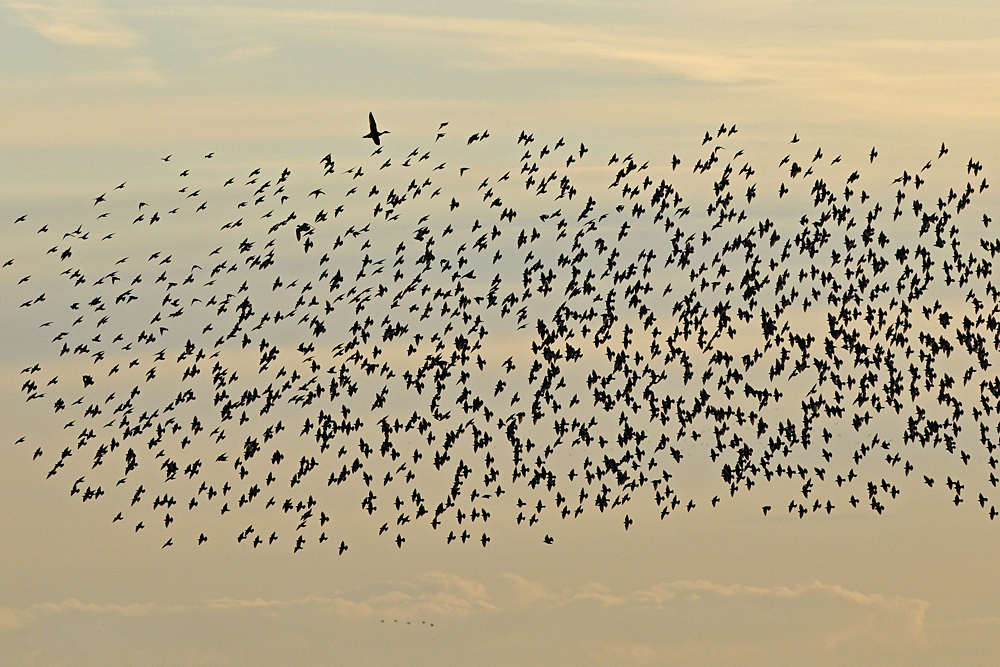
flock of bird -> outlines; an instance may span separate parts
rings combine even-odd
[[[736,126],[707,132],[695,162],[673,156],[660,173],[631,155],[597,159],[584,144],[544,143],[525,131],[503,145],[524,155],[510,168],[476,167],[474,150],[494,137],[487,130],[453,141],[442,122],[428,149],[392,154],[370,114],[371,158],[346,168],[329,153],[298,188],[290,170],[253,169],[219,183],[205,181],[214,152],[178,167],[172,154],[161,159],[170,190],[133,200],[125,181],[87,203],[88,222],[33,224],[32,214],[20,215],[3,234],[29,229],[37,254],[3,258],[4,316],[33,322],[51,350],[17,378],[27,410],[56,431],[38,444],[16,440],[79,500],[112,505],[108,518],[132,531],[159,531],[165,548],[175,544],[175,524],[200,526],[184,538],[206,544],[214,520],[225,537],[253,547],[349,549],[337,530],[346,506],[364,514],[375,531],[402,549],[409,529],[422,522],[445,543],[489,543],[495,521],[536,529],[540,542],[553,543],[556,523],[594,512],[612,516],[627,529],[640,517],[697,511],[761,492],[755,511],[805,515],[883,510],[911,485],[927,485],[950,504],[972,506],[994,520],[1000,385],[989,358],[1000,349],[1000,292],[991,279],[1000,240],[987,238],[990,216],[970,213],[989,185],[971,158],[959,187],[931,190],[932,167],[950,159],[944,144],[921,169],[899,174],[885,209],[863,186],[867,179],[820,149],[799,154],[799,135],[768,179],[734,146]],[[719,492],[709,499],[690,495],[684,469],[711,473]],[[709,185],[703,208],[675,182],[686,179]],[[608,174],[604,191],[578,192],[577,184],[593,173]],[[450,150],[472,167],[430,158]],[[771,216],[756,215],[754,199],[771,209]],[[806,210],[788,211],[795,196]]]

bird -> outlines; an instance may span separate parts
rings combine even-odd
[[[362,138],[370,138],[376,146],[380,146],[381,142],[380,138],[381,136],[389,133],[389,131],[379,131],[378,129],[372,112],[369,113],[369,133],[363,136]]]

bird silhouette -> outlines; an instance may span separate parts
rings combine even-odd
[[[370,138],[377,147],[381,144],[380,136],[390,133],[387,131],[379,131],[376,124],[373,113],[369,112],[369,133],[363,136],[363,138]]]

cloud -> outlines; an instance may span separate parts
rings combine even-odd
[[[8,7],[16,12],[27,25],[45,38],[56,43],[74,46],[86,46],[108,48],[124,48],[132,46],[139,42],[138,34],[114,22],[109,12],[98,4],[87,0],[69,1],[60,2],[9,2]]]
[[[436,571],[421,574],[418,578],[421,582],[441,589],[455,592],[464,597],[474,600],[486,600],[489,596],[484,585],[477,581],[462,577],[456,574],[452,574]]]
[[[254,46],[233,49],[216,58],[218,62],[224,64],[230,64],[259,61],[269,57],[277,51],[277,47],[272,44],[262,44]]]
[[[760,77],[745,53],[722,53],[713,48],[698,48],[698,41],[637,35],[634,30],[600,28],[584,24],[562,24],[528,20],[330,11],[292,8],[177,7],[142,10],[136,12],[167,17],[192,17],[222,25],[256,26],[270,30],[278,26],[293,27],[297,36],[312,33],[327,37],[336,33],[365,39],[366,43],[423,43],[437,50],[449,46],[484,55],[487,63],[477,62],[474,66],[501,69],[593,68],[603,65],[616,69],[638,65],[665,72],[690,81],[729,83]],[[233,52],[225,58],[256,57],[269,54],[252,50],[247,53]]]
[[[439,54],[451,48],[463,51],[463,58],[450,60],[453,67],[499,69],[625,70],[664,74],[690,82],[707,84],[778,83],[783,81],[812,86],[820,79],[838,95],[844,86],[893,82],[905,88],[927,80],[929,72],[951,77],[956,69],[947,63],[964,63],[961,69],[974,77],[990,71],[982,54],[1000,52],[1000,41],[993,39],[905,39],[863,34],[845,37],[832,28],[824,33],[805,33],[779,21],[750,41],[738,23],[706,27],[695,21],[685,34],[654,32],[642,23],[602,24],[481,17],[382,13],[271,7],[206,7],[181,5],[167,8],[136,9],[135,13],[165,17],[195,17],[224,31],[234,25],[276,33],[290,28],[296,39],[345,37],[364,41],[369,47],[423,44]]]
[[[154,603],[135,603],[124,605],[111,603],[102,605],[93,603],[83,603],[76,599],[68,599],[58,603],[42,603],[33,605],[29,608],[30,612],[36,613],[59,614],[69,611],[96,614],[111,614],[125,616],[144,616],[156,611],[159,607]]]
[[[255,612],[274,616],[295,611],[331,614],[343,618],[363,618],[377,615],[408,619],[424,616],[457,617],[478,613],[499,612],[487,587],[480,582],[455,574],[433,571],[419,575],[413,582],[402,582],[383,592],[370,595],[362,600],[341,596],[310,596],[299,598],[280,599],[225,597],[208,599],[194,604],[166,606],[153,602],[118,604],[85,602],[72,598],[57,602],[36,603],[21,609],[8,606],[0,606],[0,632],[16,631],[43,618],[72,613],[90,615],[113,615],[123,617],[143,617],[155,614],[179,614],[229,612]]]
[[[8,606],[0,606],[0,633],[20,630],[41,618],[61,615],[69,613],[76,613],[94,615],[112,615],[126,617],[142,617],[164,609],[152,602],[142,603],[120,604],[111,603],[107,604],[85,603],[73,598],[57,602],[45,602],[33,604],[25,608],[20,609]]]
[[[365,601],[374,609],[383,614],[409,618],[427,614],[442,616],[465,616],[475,613],[499,611],[486,587],[479,582],[453,574],[438,572],[429,572],[418,576],[418,583],[410,585],[411,590],[393,590],[370,597]]]
[[[515,573],[501,573],[500,577],[506,581],[508,585],[507,590],[518,606],[537,604],[551,601],[557,597],[539,582],[533,581]]]
[[[466,616],[471,614],[498,611],[486,586],[479,582],[456,574],[433,571],[419,575],[413,582],[401,582],[385,591],[356,600],[341,596],[333,597],[311,596],[305,598],[266,600],[262,598],[243,599],[239,598],[219,598],[206,601],[201,607],[213,610],[259,610],[269,613],[295,608],[310,608],[344,617],[364,617],[378,615],[408,618],[430,615],[444,617]]]
[[[846,603],[850,608],[866,610],[880,617],[894,619],[910,641],[924,638],[926,613],[931,603],[918,598],[868,593],[817,581],[793,587],[780,586],[766,587],[741,584],[723,584],[702,580],[664,582],[628,593],[615,591],[603,583],[590,581],[554,592],[543,584],[513,573],[500,573],[503,602],[497,601],[486,584],[457,574],[433,571],[419,575],[411,582],[401,582],[361,599],[354,599],[344,596],[309,596],[301,598],[279,599],[225,597],[209,599],[195,604],[166,607],[153,602],[135,603],[86,603],[73,598],[57,602],[36,603],[25,608],[0,607],[0,631],[16,630],[42,617],[70,613],[140,617],[158,613],[179,613],[223,611],[258,611],[270,614],[301,609],[357,618],[381,615],[409,618],[422,616],[457,617],[480,613],[499,613],[533,606],[553,610],[589,604],[635,610],[668,608],[673,605],[744,599],[802,604],[827,601]],[[989,617],[965,622],[973,625],[996,624],[997,618]]]
[[[537,626],[540,621],[571,628],[597,621],[609,631],[577,635],[575,652],[589,664],[655,665],[678,664],[782,664],[825,656],[835,664],[862,664],[865,656],[890,656],[889,664],[904,664],[922,656],[929,659],[957,645],[983,646],[1000,625],[996,615],[928,623],[925,618],[931,603],[919,598],[867,591],[816,581],[790,586],[762,586],[697,579],[667,581],[628,591],[592,580],[558,589],[516,573],[502,573],[488,581],[434,570],[403,581],[385,582],[374,592],[281,598],[259,596],[214,598],[169,607],[155,602],[95,603],[72,599],[34,604],[22,608],[0,607],[0,633],[19,633],[43,623],[76,623],[83,617],[100,616],[112,623],[160,623],[166,616],[195,618],[204,623],[239,623],[251,617],[322,621],[323,616],[374,622],[399,619],[438,623],[477,616],[496,619],[488,624],[497,630]]]
[[[861,592],[836,585],[827,584],[817,581],[795,587],[764,587],[736,584],[719,584],[703,580],[662,583],[633,593],[630,598],[636,605],[662,607],[667,603],[678,599],[696,601],[703,594],[726,598],[746,597],[779,600],[798,600],[806,598],[822,598],[844,601],[859,607],[876,610],[881,613],[892,613],[902,618],[911,638],[918,639],[924,636],[926,613],[931,603],[921,599]]]
[[[925,619],[931,602],[918,598],[866,592],[816,581],[795,586],[759,586],[735,583],[724,584],[706,580],[680,580],[660,583],[630,592],[616,591],[601,583],[591,581],[554,592],[541,583],[513,573],[499,575],[507,584],[506,589],[514,608],[534,607],[549,612],[596,603],[604,608],[617,607],[627,612],[664,611],[688,615],[698,609],[713,616],[737,616],[752,608],[754,617],[764,613],[784,618],[813,618],[818,616],[827,620],[814,626],[821,629],[803,638],[803,642],[827,650],[846,650],[862,640],[899,648],[927,645],[930,636]],[[603,661],[640,663],[669,655],[677,657],[689,649],[679,645],[654,646],[643,644],[598,642],[590,647],[596,659]],[[735,645],[713,649],[734,651],[738,654],[753,649],[749,644],[741,648]],[[989,624],[991,619],[986,619],[977,625]]]
[[[565,591],[554,604],[558,607],[584,602],[595,602],[603,606],[624,606],[628,601],[626,597],[613,593],[606,585],[596,582],[588,582],[574,589]]]
[[[219,598],[206,601],[202,606],[214,610],[258,610],[270,613],[278,612],[295,607],[312,607],[319,611],[333,614],[342,617],[366,617],[372,614],[372,607],[364,602],[358,602],[341,597],[334,597],[310,596],[304,598],[281,600],[266,600],[262,598],[247,599],[233,598]]]
[[[34,616],[29,611],[21,610],[6,606],[0,607],[0,632],[5,632],[17,630],[34,620]]]

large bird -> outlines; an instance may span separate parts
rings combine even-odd
[[[372,112],[369,112],[369,120],[370,130],[368,134],[365,135],[361,138],[370,138],[374,143],[377,146],[381,145],[380,137],[385,134],[389,134],[389,131],[379,131]]]

